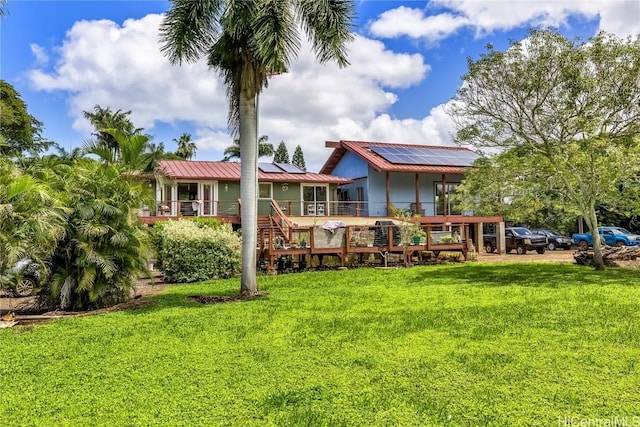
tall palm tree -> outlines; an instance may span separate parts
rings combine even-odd
[[[264,135],[259,138],[258,143],[258,158],[268,156],[274,155],[274,149],[272,144],[266,142],[268,141],[268,135]],[[233,144],[225,149],[223,154],[224,156],[222,161],[228,161],[235,158],[240,160],[241,156],[240,147],[240,143],[239,139],[234,139]]]
[[[187,133],[183,133],[178,139],[172,139],[177,145],[176,155],[181,158],[187,160],[192,159],[195,155],[197,148],[196,144],[191,139],[191,135]]]
[[[258,150],[256,97],[267,84],[268,77],[274,73],[285,72],[300,48],[300,29],[304,30],[320,62],[336,60],[339,66],[347,66],[346,43],[352,39],[351,27],[354,15],[354,6],[352,0],[246,0],[242,1],[222,0],[172,0],[170,9],[165,16],[160,28],[162,49],[172,63],[194,62],[204,56],[209,66],[219,72],[225,80],[229,105],[229,125],[238,134],[242,156],[241,169],[241,186],[243,241],[242,247],[243,263],[241,283],[241,292],[251,294],[257,292],[256,271],[257,215],[257,168]]]

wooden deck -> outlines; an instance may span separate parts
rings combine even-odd
[[[290,238],[284,239],[277,236],[283,232],[276,227],[259,229],[259,239],[257,253],[259,263],[269,271],[277,270],[281,260],[284,258],[296,268],[303,269],[313,256],[318,257],[318,262],[321,266],[325,256],[334,256],[338,258],[340,266],[344,267],[347,259],[351,255],[357,256],[361,261],[366,255],[376,254],[386,261],[388,253],[407,257],[406,262],[428,251],[436,256],[443,251],[460,251],[466,260],[470,248],[469,224],[463,223],[443,225],[427,225],[423,227],[427,237],[423,242],[416,244],[412,242],[404,246],[395,230],[399,227],[392,225],[350,225],[332,230],[325,230],[319,226],[297,227],[285,230]],[[455,242],[441,242],[442,236],[449,235],[453,237],[458,231],[459,240]],[[304,246],[300,241],[304,235]]]

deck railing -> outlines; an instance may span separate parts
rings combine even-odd
[[[390,211],[391,204],[397,209],[406,209],[421,216],[442,216],[442,208],[436,209],[436,203],[394,202],[389,205],[385,202],[367,201],[320,201],[274,200],[280,208],[280,214],[285,217],[309,216],[316,217],[336,216],[349,217],[383,217],[392,215]],[[205,216],[222,217],[239,216],[241,212],[240,200],[220,201],[186,200],[168,200],[159,202],[147,209],[140,209],[140,216],[176,217],[181,216],[189,217],[196,216]],[[258,199],[258,215],[267,216],[272,214],[272,199]],[[447,215],[472,215],[473,212],[447,211]]]
[[[443,251],[459,251],[466,257],[467,253],[471,248],[471,241],[469,233],[469,225],[465,223],[444,224],[430,224],[422,227],[426,238],[412,238],[402,241],[399,225],[391,224],[368,226],[349,226],[326,230],[322,226],[306,227],[290,227],[291,240],[286,242],[278,238],[274,227],[259,230],[258,236],[265,236],[258,241],[258,257],[272,267],[280,256],[315,256],[334,255],[339,257],[343,266],[347,255],[372,253],[387,254],[392,253],[401,254],[410,257],[414,254],[424,251],[431,251],[437,253]]]

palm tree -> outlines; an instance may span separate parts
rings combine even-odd
[[[264,135],[259,138],[258,143],[258,158],[273,155],[274,153],[273,144],[267,143],[268,139],[268,135]],[[233,144],[225,149],[224,154],[222,161],[228,161],[235,158],[240,159],[241,158],[240,147],[240,143],[239,139],[234,139]]]
[[[257,167],[258,151],[256,98],[267,84],[268,77],[279,72],[285,72],[300,48],[300,27],[304,30],[320,62],[336,60],[339,66],[347,66],[346,43],[354,38],[351,31],[354,9],[353,0],[283,0],[277,1],[255,0],[238,1],[224,0],[172,0],[170,9],[165,16],[160,28],[162,49],[172,63],[194,62],[204,56],[209,66],[219,72],[225,80],[229,105],[229,125],[239,137],[240,150],[242,154],[241,171],[241,187],[243,240],[242,247],[243,263],[241,283],[241,293],[253,294],[257,292],[256,271],[257,216]]]
[[[76,161],[72,167],[59,169],[52,180],[53,185],[68,198],[67,203],[74,208],[69,217],[64,237],[58,240],[51,261],[52,268],[51,297],[64,309],[91,309],[113,304],[127,298],[136,276],[147,272],[146,259],[148,252],[149,237],[144,225],[135,217],[135,210],[143,201],[147,188],[146,184],[137,180],[124,179],[121,168],[115,164],[107,165],[90,158],[83,158]]]
[[[172,139],[177,145],[176,155],[180,158],[187,160],[192,159],[195,155],[197,148],[195,142],[191,141],[191,135],[187,133],[183,133],[179,139]]]
[[[83,116],[94,126],[95,130],[94,134],[97,139],[95,143],[113,151],[113,157],[116,158],[119,156],[119,150],[117,142],[113,136],[103,131],[106,129],[116,129],[126,136],[142,133],[142,128],[136,128],[129,117],[132,111],[121,111],[123,110],[112,111],[110,107],[104,108],[100,107],[100,105],[96,105],[93,112],[83,111]]]
[[[12,162],[8,160],[0,158],[0,286],[3,282],[3,273],[17,261],[24,257],[28,257],[41,264],[50,256],[56,240],[64,234],[64,227],[68,211],[64,206],[61,196],[43,181],[32,175],[25,173]]]

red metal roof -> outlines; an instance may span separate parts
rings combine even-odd
[[[173,179],[190,180],[210,180],[233,181],[240,181],[241,171],[241,164],[237,162],[205,161],[167,160],[162,160],[159,164],[158,169],[168,177]],[[315,183],[327,183],[342,184],[352,182],[352,180],[331,175],[307,172],[303,173],[266,173],[258,170],[258,180],[268,182],[292,182]]]
[[[463,174],[466,168],[458,166],[440,166],[425,164],[418,165],[412,164],[395,164],[390,162],[373,152],[369,150],[369,146],[384,146],[433,149],[470,152],[471,150],[461,147],[437,146],[377,142],[355,141],[342,140],[338,142],[332,141],[326,141],[326,146],[335,149],[319,172],[323,174],[331,174],[334,169],[347,151],[352,152],[362,158],[375,169],[382,172],[402,172],[425,173],[440,173]]]

